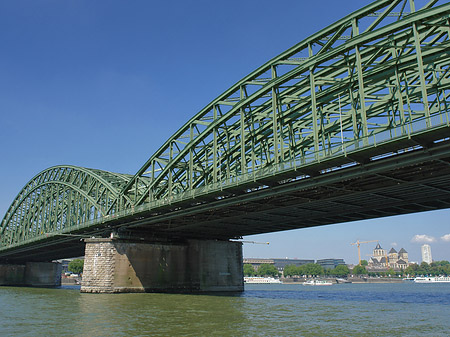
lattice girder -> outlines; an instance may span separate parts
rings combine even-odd
[[[262,189],[277,180],[264,178],[283,172],[279,179],[295,179],[317,174],[306,167],[333,158],[342,158],[353,151],[374,147],[381,142],[390,142],[414,136],[419,130],[431,130],[449,124],[450,56],[450,3],[434,6],[444,1],[431,0],[419,9],[413,0],[379,0],[345,17],[280,54],[238,82],[197,113],[156,151],[134,176],[72,166],[56,166],[39,173],[20,192],[5,215],[0,228],[0,250],[43,238],[49,233],[69,233],[80,228],[86,230],[95,225],[100,233],[114,217],[114,226],[120,227],[124,218],[139,221],[141,215],[149,216],[155,209],[176,199],[182,201],[202,193],[211,193],[214,198],[226,198],[228,192],[221,191],[231,187]],[[177,207],[184,207],[190,203],[182,202]]]
[[[441,123],[448,112],[446,104],[449,81],[449,21],[449,4],[432,8],[436,1],[430,2],[418,13],[412,3],[410,15],[405,14],[405,1],[378,1],[348,16],[272,60],[238,83],[195,116],[181,129],[143,166],[124,190],[124,194],[134,198],[133,205],[160,199],[252,172],[256,170],[288,160],[302,160],[303,156],[313,155],[317,160],[334,152],[368,145],[375,134],[389,132],[391,137],[404,135],[414,131],[412,125],[423,119],[427,126],[432,126],[431,117],[438,114]],[[382,9],[383,13],[375,15],[364,32],[360,33],[359,21]],[[383,22],[399,5],[402,10],[395,15],[402,20],[393,21],[383,26]],[[294,56],[307,52],[308,56],[301,59]],[[140,194],[132,185],[140,186]]]
[[[131,176],[122,175],[99,170],[95,170],[72,166],[56,166],[45,170],[30,180],[17,196],[8,210],[1,224],[0,231],[0,241],[2,246],[11,245],[32,239],[45,236],[52,233],[73,228],[80,224],[95,220],[108,214],[113,214],[118,211],[117,200],[121,189]]]

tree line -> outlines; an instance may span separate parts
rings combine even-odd
[[[304,276],[302,275],[315,276],[332,276],[343,277],[349,274],[350,272],[349,268],[345,265],[339,265],[333,269],[324,269],[321,265],[313,263],[308,263],[300,266],[294,265],[286,265],[284,268],[283,273],[285,277]],[[281,275],[274,265],[266,264],[262,264],[256,269],[250,264],[244,264],[244,276],[268,276],[277,277]]]
[[[444,260],[442,261],[435,261],[429,264],[424,262],[423,261],[420,265],[416,264],[411,265],[405,269],[404,273],[411,276],[418,276],[422,275],[437,276],[441,275],[444,276],[450,276],[450,262]]]
[[[406,276],[413,277],[422,275],[435,276],[450,276],[450,262],[446,261],[435,261],[430,264],[423,262],[419,265],[417,264],[413,264],[401,271],[396,271],[391,268],[384,271],[369,271],[366,269],[367,261],[363,260],[361,265],[357,265],[351,270],[345,265],[339,265],[333,269],[324,269],[320,264],[311,263],[298,266],[296,265],[285,265],[283,273],[284,277],[307,276],[325,276],[344,277],[350,274],[358,275],[379,276]],[[250,264],[244,264],[244,276],[264,276],[279,277],[281,274],[274,265],[268,264],[262,264],[256,269]]]
[[[278,277],[280,276],[280,272],[278,270],[274,265],[268,264],[262,264],[255,270],[252,264],[244,264],[243,268],[244,276],[261,276]]]

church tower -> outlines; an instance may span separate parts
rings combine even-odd
[[[379,262],[381,262],[382,259],[386,257],[386,251],[383,249],[382,248],[379,243],[378,243],[373,251],[373,258],[377,260]]]
[[[396,264],[399,259],[399,256],[397,252],[394,248],[391,248],[391,249],[388,254],[389,262],[391,264]]]
[[[398,254],[398,258],[404,261],[404,262],[409,263],[408,259],[408,255],[407,251],[403,248],[402,247]]]

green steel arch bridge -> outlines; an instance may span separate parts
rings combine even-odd
[[[18,194],[3,218],[0,228],[0,259],[6,261],[40,261],[83,255],[83,237],[112,235],[165,241],[182,240],[186,238],[227,240],[248,235],[445,208],[450,206],[450,3],[442,1],[379,0],[345,17],[278,55],[242,79],[207,105],[166,141],[133,176],[73,166],[57,166],[49,168],[33,177]]]

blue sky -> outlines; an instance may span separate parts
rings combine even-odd
[[[0,2],[0,41],[2,48],[0,55],[0,217],[2,217],[20,189],[36,174],[50,166],[67,164],[132,174],[179,128],[192,116],[234,83],[273,57],[317,31],[371,2],[367,0],[326,1],[282,0],[276,1],[163,1],[18,0]],[[431,212],[249,237],[245,240],[262,242],[269,241],[270,245],[244,244],[244,257],[343,258],[349,263],[357,263],[357,249],[349,244],[358,240],[379,240],[383,248],[404,248],[410,253],[410,260],[420,261],[420,245],[425,241],[431,241],[433,258],[450,260],[450,242],[440,238],[450,233],[450,210]],[[363,257],[373,249],[373,244],[361,245]]]

